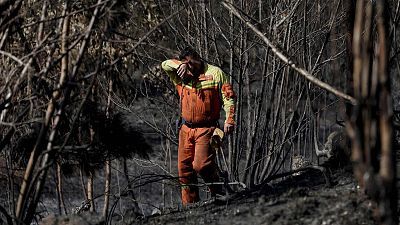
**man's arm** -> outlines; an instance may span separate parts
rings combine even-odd
[[[177,72],[179,67],[182,65],[182,62],[178,60],[174,59],[170,59],[162,62],[161,66],[163,70],[167,73],[174,85],[177,85],[181,83],[182,81],[182,80],[178,74]]]
[[[229,79],[227,75],[221,70],[220,69],[221,85],[222,83],[221,90],[223,105],[223,107],[226,114],[226,117],[224,127],[224,132],[229,134],[229,133],[233,132],[234,125],[235,125],[234,117],[235,113],[235,100],[236,96],[233,90],[233,86],[229,83]]]

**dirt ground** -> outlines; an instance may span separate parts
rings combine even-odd
[[[347,225],[375,224],[373,217],[373,207],[370,201],[366,197],[361,194],[351,173],[347,171],[338,171],[331,175],[333,185],[329,187],[325,185],[324,179],[319,172],[309,171],[299,175],[291,177],[271,185],[252,192],[247,192],[231,196],[229,201],[223,202],[210,200],[197,205],[180,209],[169,209],[159,215],[151,216],[139,221],[126,221],[122,224],[228,224],[271,224],[282,225],[286,224],[295,225],[327,225],[334,224]]]

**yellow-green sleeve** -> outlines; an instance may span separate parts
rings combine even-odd
[[[181,83],[181,79],[177,74],[176,72],[178,68],[182,63],[181,61],[173,59],[169,59],[162,62],[161,66],[163,70],[167,73],[174,85],[179,85],[177,84]]]
[[[221,90],[223,105],[224,110],[226,114],[225,124],[226,123],[234,125],[235,123],[234,119],[235,113],[235,100],[236,96],[233,89],[232,85],[229,82],[229,77],[221,70],[219,70],[221,82],[222,86],[221,85]]]

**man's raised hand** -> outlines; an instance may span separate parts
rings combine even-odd
[[[184,78],[187,73],[188,69],[188,67],[187,63],[183,63],[179,65],[177,72],[178,76],[182,79]]]

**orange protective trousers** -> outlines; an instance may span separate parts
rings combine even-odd
[[[199,201],[199,193],[197,183],[197,173],[201,176],[206,183],[215,182],[219,180],[215,161],[216,151],[210,146],[209,142],[216,127],[190,128],[183,124],[179,133],[178,162],[179,179],[182,186],[181,192],[183,205]],[[209,185],[210,192],[213,194],[217,191],[218,187],[217,185]]]

